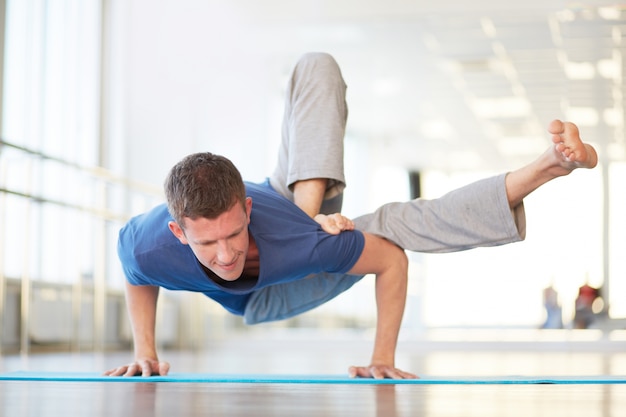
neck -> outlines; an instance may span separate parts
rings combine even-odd
[[[245,263],[242,276],[249,277],[258,277],[260,269],[260,262],[258,248],[254,239],[250,234],[249,237],[249,245]]]

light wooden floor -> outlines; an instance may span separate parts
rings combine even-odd
[[[525,417],[536,416],[565,417],[624,416],[626,412],[626,385],[596,386],[537,385],[533,386],[478,386],[308,385],[295,384],[275,385],[250,384],[114,383],[0,382],[0,409],[3,416],[61,417],[76,416],[218,416],[222,415],[237,416],[369,416],[384,417],[407,416],[462,416],[497,417],[516,416]]]
[[[9,417],[88,416],[318,416],[467,416],[494,417],[517,416],[617,417],[626,416],[626,384],[588,385],[389,385],[157,383],[93,382],[0,382],[0,415]],[[572,341],[567,338],[552,341],[501,341],[403,341],[399,345],[398,366],[419,374],[436,376],[537,375],[626,375],[626,343],[619,341]],[[342,374],[350,364],[366,364],[370,347],[368,336],[340,337],[325,335],[284,334],[265,337],[237,337],[212,345],[200,352],[165,352],[160,356],[172,364],[172,371],[206,373]],[[131,360],[129,351],[103,354],[84,353],[4,356],[0,362],[0,373],[20,370],[41,371],[100,371]]]

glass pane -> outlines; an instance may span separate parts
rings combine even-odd
[[[82,166],[94,166],[98,163],[100,102],[101,0],[63,0],[48,2],[33,0],[9,0],[7,4],[4,82],[2,138],[12,144]],[[96,206],[105,202],[96,200],[97,183],[91,174],[64,163],[5,146],[0,151],[0,185],[16,195],[4,196],[0,216],[3,222],[3,268],[8,275],[18,278],[27,274],[33,279],[60,282],[72,282],[81,277],[93,277],[95,242],[95,212],[105,212],[104,208]]]

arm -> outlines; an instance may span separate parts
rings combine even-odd
[[[159,287],[151,286],[136,286],[126,282],[126,302],[132,326],[135,354],[135,361],[131,364],[118,367],[105,372],[105,375],[114,376],[132,376],[140,374],[143,376],[160,375],[166,375],[169,370],[169,364],[165,362],[159,362],[156,351],[155,334],[156,311]]]
[[[294,203],[301,209],[320,224],[323,230],[330,234],[337,234],[345,230],[354,230],[354,223],[339,213],[330,215],[320,214],[320,208],[322,204],[326,190],[328,180],[325,178],[316,178],[312,179],[294,182]]]
[[[395,351],[406,299],[408,272],[408,260],[403,250],[385,239],[364,232],[365,240],[365,247],[358,261],[348,274],[361,274],[376,273],[376,302],[378,315],[374,349],[370,365],[366,367],[351,367],[349,371],[350,376],[382,378],[386,377],[398,379],[407,378],[415,378],[415,375],[399,370],[395,368]]]

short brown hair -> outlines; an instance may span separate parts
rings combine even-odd
[[[224,157],[207,152],[188,155],[176,164],[170,171],[165,180],[164,188],[169,212],[180,227],[184,229],[184,217],[195,219],[202,217],[212,219],[227,211],[237,202],[245,206],[246,193],[244,184],[240,173],[231,161]]]

